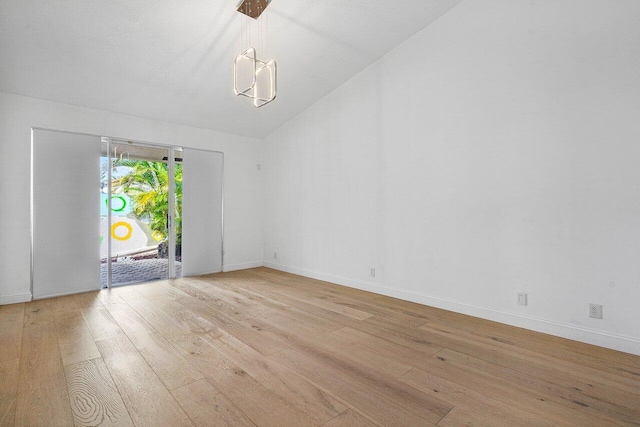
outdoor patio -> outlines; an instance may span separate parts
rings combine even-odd
[[[127,258],[119,258],[116,262],[112,262],[112,285],[117,286],[163,279],[168,279],[168,260],[160,258],[135,260]],[[102,287],[107,287],[107,263],[101,265],[101,283]],[[181,263],[176,260],[176,276],[181,277]]]

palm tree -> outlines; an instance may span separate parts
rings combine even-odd
[[[122,159],[117,162],[117,166],[123,166],[132,169],[126,175],[113,181],[112,186],[115,193],[125,192],[133,201],[133,211],[137,218],[149,223],[149,227],[156,234],[166,238],[167,226],[167,218],[169,210],[168,197],[168,164],[161,162]],[[180,213],[182,209],[182,164],[175,164],[175,209],[176,243],[181,243],[181,218]]]

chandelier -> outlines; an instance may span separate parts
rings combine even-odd
[[[248,97],[252,100],[254,107],[259,108],[271,102],[276,98],[277,88],[277,65],[275,60],[262,61],[257,58],[257,53],[255,47],[250,47],[235,57],[234,65],[234,93],[238,96]],[[238,7],[237,11],[257,21],[270,3],[270,0],[243,0]],[[247,24],[244,29],[241,27],[241,45],[242,43],[242,35],[248,32],[247,40],[250,45],[251,41],[249,24]],[[260,34],[259,41],[261,47],[262,45],[262,32],[263,28],[262,21],[258,21]]]

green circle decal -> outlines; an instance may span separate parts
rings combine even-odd
[[[112,202],[112,206],[111,210],[114,212],[121,212],[125,209],[126,205],[126,201],[124,197],[116,195],[111,197]],[[117,208],[115,207],[113,201],[115,199],[119,199],[121,202],[121,206]],[[109,202],[108,199],[105,199],[105,203],[108,207]]]

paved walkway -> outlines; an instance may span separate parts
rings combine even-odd
[[[117,286],[129,284],[138,283],[168,278],[168,259],[156,259],[132,260],[119,258],[117,262],[112,262],[112,285]],[[103,288],[107,286],[107,264],[101,264],[101,284]],[[176,261],[176,276],[181,277],[181,263]]]

